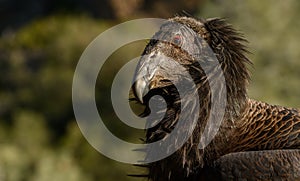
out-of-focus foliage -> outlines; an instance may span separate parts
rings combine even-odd
[[[152,17],[167,18],[183,10],[187,11],[191,13],[195,13],[200,5],[203,4],[204,0],[188,0],[190,1],[182,0],[128,0],[78,0],[29,0],[25,1],[13,0],[0,0],[0,31],[4,30],[5,31],[15,27],[19,27],[38,18],[60,13],[67,14],[86,14],[92,17],[110,20],[121,20],[140,17]]]
[[[125,170],[129,166],[120,164],[102,156],[89,145],[83,137],[75,122],[71,103],[72,81],[75,68],[81,54],[87,45],[100,33],[109,27],[112,23],[99,22],[85,16],[53,16],[30,24],[15,32],[5,34],[1,37],[0,48],[1,55],[0,60],[1,64],[0,68],[3,75],[0,79],[0,111],[1,115],[0,132],[0,180],[18,181],[23,180],[99,180],[128,180]],[[103,98],[108,96],[104,96],[98,100],[101,102]],[[112,118],[106,117],[112,122]]]
[[[111,160],[103,156],[90,146],[81,133],[74,118],[71,99],[73,73],[81,54],[90,42],[103,31],[117,23],[99,15],[97,20],[87,15],[76,15],[76,11],[68,15],[61,15],[66,11],[73,10],[69,1],[61,1],[57,7],[60,15],[51,15],[32,22],[16,30],[7,28],[2,33],[0,40],[0,87],[0,180],[14,181],[25,180],[43,181],[52,180],[69,180],[74,181],[85,180],[89,181],[99,180],[103,181],[118,180],[141,180],[135,178],[127,177],[126,174],[143,172],[134,167]],[[253,76],[249,89],[251,97],[268,102],[295,107],[299,107],[300,93],[299,85],[300,67],[299,35],[300,21],[299,2],[295,0],[277,1],[267,0],[263,1],[257,0],[248,1],[230,0],[208,0],[206,1],[192,1],[181,6],[183,10],[191,6],[192,12],[199,8],[198,16],[205,17],[226,17],[228,21],[245,34],[245,38],[249,40],[249,50],[253,53],[248,55],[255,63],[251,69]],[[104,122],[115,135],[131,142],[136,142],[143,133],[134,131],[120,123],[111,106],[110,89],[113,78],[119,69],[129,60],[139,55],[147,42],[135,42],[127,46],[121,48],[111,56],[99,74],[99,76],[105,75],[106,82],[97,82],[96,98],[100,113],[103,117]],[[182,0],[176,8],[173,1],[146,1],[128,1],[134,3],[141,3],[134,8],[127,12],[111,12],[122,19],[136,17],[140,15],[149,16],[149,10],[154,9],[152,16],[165,16],[173,13],[183,1]],[[111,0],[111,8],[120,11],[123,1]],[[164,8],[173,3],[169,10]],[[115,41],[113,36],[111,41]]]
[[[0,79],[1,90],[0,94],[1,102],[1,113],[8,122],[16,110],[26,108],[43,114],[47,119],[48,124],[59,134],[62,130],[58,129],[74,116],[71,105],[71,91],[72,79],[76,64],[82,52],[91,40],[107,27],[107,25],[95,22],[85,17],[69,17],[57,16],[33,23],[25,27],[14,33],[5,34],[2,38],[0,46],[1,56],[1,71],[5,76]]]

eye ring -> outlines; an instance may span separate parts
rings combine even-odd
[[[174,35],[172,39],[172,43],[175,45],[180,46],[182,45],[182,36],[179,34],[175,34],[177,35]]]

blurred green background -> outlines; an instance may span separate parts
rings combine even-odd
[[[79,181],[142,180],[138,178],[127,177],[127,174],[144,172],[130,165],[116,162],[103,156],[92,148],[83,137],[78,127],[73,114],[71,98],[73,73],[81,54],[89,43],[102,32],[116,24],[132,19],[149,17],[168,18],[179,12],[184,10],[195,16],[207,18],[212,17],[224,17],[239,30],[244,33],[245,37],[249,42],[250,57],[255,64],[250,69],[253,75],[249,91],[250,97],[274,104],[279,104],[292,107],[299,107],[300,93],[299,81],[300,71],[300,1],[294,0],[277,1],[271,0],[253,0],[249,1],[229,0],[123,0],[30,0],[26,1],[8,0],[0,0],[0,68],[1,72],[0,87],[0,180],[9,181]],[[135,42],[118,50],[100,72],[108,77],[106,82],[98,82],[96,93],[97,104],[101,107],[100,113],[112,132],[123,139],[135,141],[143,135],[142,131],[130,131],[120,128],[120,123],[112,108],[110,98],[110,86],[115,74],[121,66],[132,58],[139,56],[146,42]]]

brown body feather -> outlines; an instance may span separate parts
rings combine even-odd
[[[220,76],[214,72],[214,67],[210,67],[211,75],[206,75],[196,60],[205,61],[205,52],[197,57],[188,54],[172,44],[152,39],[144,51],[143,56],[155,52],[160,52],[178,62],[188,70],[197,85],[196,91],[184,96],[190,100],[194,99],[197,93],[200,102],[199,119],[196,126],[188,140],[180,149],[170,156],[162,160],[146,165],[149,171],[148,179],[155,181],[178,180],[199,180],[215,177],[216,180],[236,180],[240,179],[269,180],[280,178],[293,180],[300,179],[300,115],[299,110],[276,106],[249,99],[247,95],[247,87],[250,77],[247,67],[251,62],[246,56],[247,51],[242,36],[222,19],[216,19],[200,20],[189,17],[174,17],[167,22],[155,36],[159,36],[165,32],[176,30],[173,22],[179,23],[192,30],[205,40],[199,45],[202,50],[208,45],[213,51],[217,58],[222,69],[226,83],[226,88],[220,86],[219,89],[226,89],[227,102],[224,117],[220,128],[217,134],[210,144],[203,150],[198,148],[199,140],[209,117],[211,102],[211,93],[207,76],[215,77],[212,81],[218,82]],[[168,77],[161,75],[154,75],[150,82],[150,91],[142,99],[135,94],[145,105],[150,97],[155,94],[161,95],[167,100],[168,108],[164,117],[156,126],[147,130],[145,143],[150,143],[164,138],[173,130],[181,114],[192,114],[180,111],[181,102],[176,88],[167,82]],[[152,63],[150,59],[144,60],[136,67],[138,72]],[[189,43],[193,43],[190,37],[184,37]],[[151,154],[152,149],[148,147],[147,154]],[[136,86],[135,91],[141,87]]]
[[[249,100],[247,108],[240,122],[237,126],[239,138],[237,141],[237,145],[233,151],[245,150],[245,148],[251,148],[254,150],[281,149],[286,148],[284,149],[300,148],[300,115],[298,110],[277,106],[271,105],[253,100]]]

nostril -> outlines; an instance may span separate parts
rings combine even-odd
[[[155,52],[151,52],[149,55],[150,60],[151,59],[156,57],[157,53],[154,51]]]
[[[153,54],[149,57],[151,58],[155,58],[156,56],[156,54]]]

